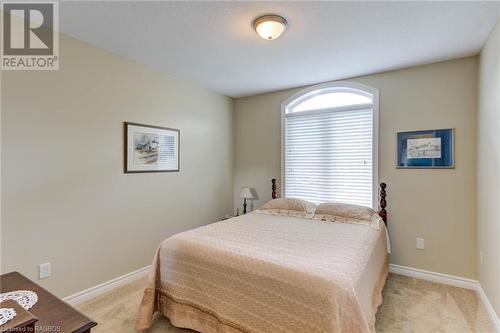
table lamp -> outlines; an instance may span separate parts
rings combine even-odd
[[[254,199],[254,196],[250,188],[248,187],[243,187],[241,190],[239,197],[244,199],[243,206],[243,214],[246,214],[247,212],[247,199]]]

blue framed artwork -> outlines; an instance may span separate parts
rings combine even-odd
[[[397,132],[397,159],[396,168],[454,168],[454,129],[442,129],[402,132]]]

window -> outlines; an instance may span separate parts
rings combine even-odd
[[[346,82],[330,83],[309,88],[290,98],[282,104],[282,159],[282,171],[283,187],[282,192],[284,196],[305,199],[316,203],[330,201],[358,204],[370,207],[376,207],[377,180],[378,90],[363,85]]]

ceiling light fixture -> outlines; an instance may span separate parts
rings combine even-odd
[[[279,15],[265,15],[260,17],[259,17],[254,21],[253,25],[257,33],[264,39],[269,40],[273,40],[277,38],[285,31],[287,24],[287,20]]]

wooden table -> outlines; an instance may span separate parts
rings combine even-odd
[[[60,299],[53,295],[24,276],[17,272],[0,275],[0,290],[2,293],[19,290],[29,290],[35,292],[38,296],[38,302],[28,311],[39,320],[35,324],[35,331],[40,332],[78,333],[90,333],[92,328],[98,324],[93,321]]]
[[[0,303],[0,308],[12,308],[16,312],[16,316],[0,327],[0,332],[35,332],[35,324],[38,319],[35,317],[28,311],[23,308],[16,302],[12,300],[8,300]]]

